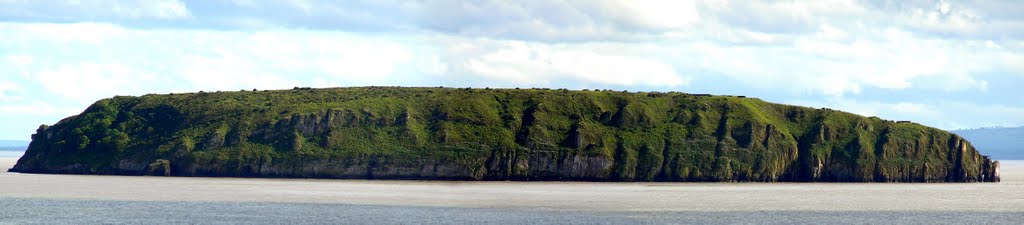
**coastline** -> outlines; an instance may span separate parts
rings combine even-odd
[[[28,198],[82,200],[232,202],[301,203],[400,206],[484,208],[511,208],[541,210],[624,211],[636,212],[689,211],[951,211],[1024,212],[1024,198],[1024,172],[1024,161],[1004,161],[1004,180],[1000,183],[621,183],[573,182],[513,182],[497,181],[483,182],[294,179],[174,177],[67,175],[0,173],[0,198]],[[16,159],[2,158],[0,165],[9,168]]]

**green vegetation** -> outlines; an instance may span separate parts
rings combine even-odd
[[[191,176],[330,177],[342,178],[572,180],[649,181],[994,181],[998,164],[982,156],[963,139],[940,130],[918,125],[864,117],[839,111],[774,104],[751,98],[724,96],[700,96],[681,93],[641,93],[531,89],[479,89],[364,87],[356,88],[306,89],[176,94],[110,98],[96,102],[83,113],[39,129],[28,151],[13,170],[27,172],[178,175]]]

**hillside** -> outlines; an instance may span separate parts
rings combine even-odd
[[[69,117],[53,125],[39,127],[26,154],[11,171],[15,172],[203,176],[354,178],[377,179],[525,180],[631,181],[830,181],[853,182],[947,182],[998,181],[998,164],[979,154],[969,142],[948,132],[911,123],[899,123],[837,111],[776,104],[752,98],[664,93],[635,93],[600,91],[364,87],[344,88],[147,95],[139,97],[116,97],[96,102],[79,115]]]
[[[950,131],[959,135],[972,142],[977,148],[982,150],[991,155],[993,159],[1012,160],[1024,160],[1024,127],[1001,127],[997,128],[987,128]]]

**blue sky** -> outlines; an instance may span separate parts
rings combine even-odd
[[[322,87],[384,85],[393,86],[537,87],[647,91],[674,91],[755,96],[768,101],[816,107],[827,107],[894,120],[911,120],[944,129],[1024,125],[1024,4],[1020,1],[660,1],[568,0],[520,1],[434,1],[206,0],[86,1],[0,0],[0,127],[0,139],[27,140],[36,127],[79,113],[94,101],[116,95],[251,89],[286,89],[298,86]]]

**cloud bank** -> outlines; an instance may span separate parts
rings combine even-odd
[[[18,128],[0,131],[0,139],[25,139],[38,124],[51,123],[81,110],[94,101],[115,95],[249,89],[285,89],[297,86],[362,86],[366,85],[583,88],[676,91],[759,96],[766,100],[840,109],[858,113],[912,120],[946,129],[1000,125],[1024,125],[1024,100],[1018,86],[1024,82],[1024,4],[1011,1],[964,2],[958,1],[809,1],[803,2],[665,1],[334,1],[300,0],[258,1],[245,0],[221,1],[42,1],[0,0],[0,122]]]

